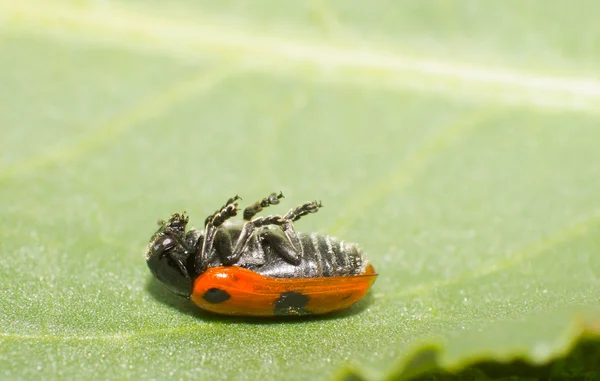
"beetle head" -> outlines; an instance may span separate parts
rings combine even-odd
[[[171,216],[168,221],[159,221],[160,226],[156,233],[152,236],[147,246],[145,253],[147,264],[154,276],[173,292],[178,295],[187,297],[191,294],[192,282],[187,264],[190,253],[186,242],[185,231],[189,219],[185,213],[179,214],[176,213]]]

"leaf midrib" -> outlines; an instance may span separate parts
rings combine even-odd
[[[178,23],[162,18],[119,9],[78,9],[60,5],[49,6],[45,3],[8,2],[0,6],[4,27],[8,29],[43,32],[58,31],[76,39],[91,38],[95,41],[102,40],[133,49],[148,49],[161,54],[190,57],[205,57],[207,53],[246,63],[261,70],[272,70],[294,71],[301,70],[306,64],[319,68],[328,76],[343,76],[344,81],[353,82],[353,76],[348,76],[345,70],[376,77],[391,76],[396,79],[385,81],[387,86],[397,87],[416,86],[439,92],[440,80],[455,90],[457,86],[463,86],[503,103],[510,103],[509,96],[516,96],[533,106],[582,110],[597,113],[597,105],[600,100],[600,82],[593,78],[566,76],[549,76],[508,68],[476,65],[452,61],[439,57],[415,57],[390,47],[379,47],[371,41],[349,40],[342,43],[331,41],[324,42],[300,38],[292,34],[274,36],[261,33],[243,27],[233,30],[217,20],[204,17],[201,23],[191,24]],[[414,74],[420,78],[415,85]]]

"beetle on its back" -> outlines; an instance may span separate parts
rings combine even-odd
[[[308,214],[316,212],[323,205],[319,202],[308,202],[293,209],[283,216],[253,217],[268,205],[278,204],[283,195],[273,193],[248,207],[243,212],[244,222],[233,222],[229,219],[236,216],[238,211],[238,195],[228,200],[224,206],[205,219],[205,230],[187,229],[188,217],[184,214],[173,214],[167,222],[162,221],[158,230],[152,237],[146,249],[145,258],[152,273],[174,293],[189,298],[202,309],[221,314],[255,316],[323,314],[347,308],[365,296],[377,276],[373,267],[366,261],[361,250],[356,244],[348,243],[326,235],[296,232],[293,222]]]

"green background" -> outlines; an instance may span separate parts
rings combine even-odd
[[[435,365],[453,372],[478,361],[504,362],[522,358],[529,364],[541,364],[567,354],[580,337],[600,332],[600,106],[600,28],[596,25],[600,7],[596,1],[438,1],[323,1],[301,2],[257,1],[140,1],[0,2],[0,200],[0,375],[9,379],[131,379],[292,380],[349,377],[348,369],[370,379],[410,376]],[[307,200],[321,199],[326,207],[296,224],[299,230],[324,232],[360,244],[381,274],[368,297],[350,310],[323,318],[283,321],[214,317],[169,294],[148,272],[141,253],[159,219],[186,209],[194,227],[236,192],[244,198],[243,206],[280,189],[287,198],[269,213],[279,213]]]

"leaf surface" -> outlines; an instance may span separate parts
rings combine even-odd
[[[155,379],[272,380],[330,379],[334,377],[406,378],[437,367],[456,372],[477,361],[506,362],[519,359],[540,365],[568,353],[578,339],[600,331],[600,149],[600,105],[598,5],[594,1],[570,2],[379,1],[366,8],[362,2],[167,2],[20,2],[0,3],[0,56],[2,92],[0,156],[0,375],[24,379]],[[244,206],[278,189],[286,194],[283,204],[268,211],[277,214],[307,200],[322,199],[326,208],[296,223],[298,230],[327,233],[361,244],[380,275],[367,299],[349,310],[327,317],[287,321],[223,318],[204,313],[170,293],[150,277],[141,253],[159,219],[186,209],[196,227],[231,195],[241,194]]]

